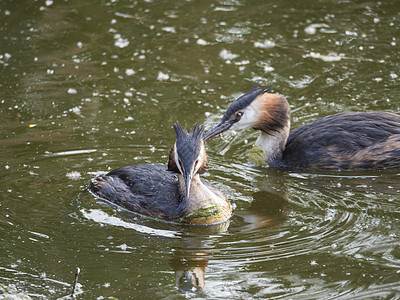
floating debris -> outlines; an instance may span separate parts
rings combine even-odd
[[[265,40],[265,41],[261,43],[261,42],[256,41],[255,43],[254,41],[254,46],[257,48],[271,48],[275,46],[275,42],[270,40]]]
[[[162,28],[163,31],[172,33],[176,33],[176,31],[175,27],[169,26],[165,27]]]
[[[310,265],[315,266],[319,264],[314,260],[313,259],[310,263]]]
[[[220,58],[224,59],[225,60],[231,60],[236,58],[240,56],[236,54],[234,54],[228,50],[224,49],[219,53]]]
[[[74,113],[74,114],[81,115],[81,111],[80,107],[76,106],[68,110],[70,111]]]
[[[66,175],[69,179],[73,180],[77,180],[81,178],[81,173],[77,171],[73,171],[66,174]]]
[[[271,72],[275,70],[274,67],[267,65],[264,66],[264,71],[267,72]]]
[[[314,52],[310,52],[310,53],[303,56],[305,58],[309,57],[314,58],[321,59],[322,61],[329,62],[333,62],[343,60],[341,59],[345,58],[345,57],[337,55],[323,55],[319,53]]]
[[[77,94],[77,90],[73,88],[69,88],[67,91],[68,94]]]
[[[115,13],[116,16],[128,19],[128,18],[130,19],[134,19],[134,16],[132,15],[127,14],[118,12]]]
[[[11,54],[7,53],[3,54],[0,54],[0,63],[4,64],[6,62],[12,57]]]
[[[125,73],[127,76],[131,76],[135,74],[136,72],[132,69],[126,69]]]
[[[14,299],[23,300],[31,300],[33,299],[29,296],[19,291],[17,291],[17,289],[15,285],[11,284],[8,286],[1,283],[0,284],[0,299],[10,299],[10,300]]]
[[[127,47],[129,44],[129,43],[128,39],[122,38],[120,34],[115,34],[114,37],[115,40],[114,44],[116,47],[123,48]]]
[[[208,42],[200,38],[196,41],[197,46],[198,45],[202,45],[203,46],[208,45]]]
[[[315,23],[317,24],[312,24],[306,27],[304,30],[306,34],[312,35],[316,34],[318,28],[328,28],[330,27],[326,24],[322,23]]]
[[[169,79],[169,75],[164,73],[160,71],[159,72],[157,78],[158,81],[164,81]]]
[[[72,290],[71,294],[71,298],[75,298],[76,289],[77,287],[78,277],[80,272],[80,268],[78,267],[77,266],[75,273],[75,277]]]

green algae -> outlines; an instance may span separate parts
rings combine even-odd
[[[207,224],[211,224],[207,221],[212,220],[214,221],[210,223],[215,223],[223,221],[223,220],[228,218],[227,213],[229,209],[227,206],[217,205],[210,205],[208,206],[204,206],[178,219],[178,222],[185,223],[192,223],[193,220],[202,218],[206,219],[202,223]],[[206,200],[201,201],[203,202],[212,202],[211,198]]]
[[[259,145],[255,144],[254,144],[249,154],[249,160],[253,163],[257,165],[263,165],[266,163],[265,159],[265,155],[264,151]]]

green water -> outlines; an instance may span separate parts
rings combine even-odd
[[[76,266],[81,269],[78,299],[173,299],[196,298],[219,299],[400,299],[400,170],[361,172],[286,172],[254,167],[248,163],[248,154],[257,136],[253,131],[225,134],[207,142],[210,170],[203,176],[226,194],[235,208],[233,218],[224,226],[204,229],[173,226],[142,218],[98,200],[86,192],[87,183],[95,174],[128,164],[152,162],[165,163],[174,140],[173,123],[178,120],[183,124],[205,123],[208,130],[218,122],[229,103],[259,80],[274,87],[273,91],[285,95],[291,104],[293,128],[323,116],[346,111],[385,111],[400,113],[400,1],[258,1],[254,0],[198,1],[113,1],[41,0],[37,1],[1,1],[0,9],[0,298],[56,299],[70,294]],[[179,290],[179,273],[188,270],[205,272],[204,290],[198,294]]]

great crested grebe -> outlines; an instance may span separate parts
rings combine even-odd
[[[234,101],[228,108],[219,124],[206,133],[203,137],[205,141],[220,133],[231,129],[235,130],[251,128],[262,131],[251,151],[249,157],[252,162],[261,165],[268,165],[279,168],[306,168],[329,169],[376,169],[400,166],[400,116],[392,113],[384,112],[359,112],[341,113],[321,118],[290,131],[290,107],[285,97],[281,95],[268,93],[270,88],[258,89],[258,82],[251,90]]]
[[[152,163],[126,166],[113,170],[105,175],[98,176],[90,182],[89,189],[96,195],[137,213],[159,219],[181,223],[194,224],[213,224],[220,223],[228,219],[232,213],[231,206],[225,195],[207,181],[200,178],[199,174],[205,170],[207,159],[204,143],[202,137],[204,126],[195,126],[193,130],[188,132],[177,123],[173,126],[176,134],[176,140],[170,152],[168,165]]]

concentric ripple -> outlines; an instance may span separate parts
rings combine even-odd
[[[226,193],[235,208],[233,217],[222,226],[205,228],[175,225],[147,219],[99,200],[84,190],[93,174],[128,163],[127,153],[141,153],[142,157],[137,162],[146,162],[146,152],[168,152],[167,148],[151,149],[147,146],[136,145],[128,149],[75,149],[59,151],[44,151],[32,160],[27,153],[19,153],[25,163],[11,166],[14,179],[18,177],[18,185],[5,178],[6,190],[15,200],[1,205],[9,213],[0,217],[8,233],[2,232],[9,245],[2,248],[10,254],[16,249],[24,254],[25,260],[10,257],[10,264],[1,268],[2,278],[8,278],[8,273],[13,272],[20,278],[22,289],[39,291],[47,284],[55,295],[67,295],[72,276],[65,276],[56,270],[53,274],[41,274],[41,267],[56,259],[59,247],[63,247],[63,257],[58,259],[62,269],[74,270],[77,264],[88,278],[81,288],[85,295],[91,295],[97,287],[90,282],[99,282],[99,278],[107,278],[100,288],[105,295],[108,285],[128,291],[138,286],[149,285],[147,292],[165,296],[174,293],[187,293],[188,297],[201,295],[216,299],[231,297],[244,298],[281,297],[359,299],[366,297],[396,297],[400,273],[399,220],[399,173],[395,170],[357,173],[353,172],[301,172],[279,171],[228,161],[222,156],[210,154],[210,170],[203,176]],[[59,201],[37,201],[28,217],[25,212],[23,185],[35,193],[58,195]],[[108,276],[91,274],[89,270],[100,265],[108,270]],[[45,250],[40,258],[26,250],[38,245]],[[41,279],[34,288],[25,287],[35,277]],[[57,168],[67,158],[70,165],[69,169]],[[133,274],[139,277],[124,283]],[[19,238],[11,233],[19,230]],[[13,283],[5,288],[11,291]],[[32,268],[33,259],[38,267]],[[67,175],[75,172],[80,175]]]
[[[224,191],[236,207],[234,214],[226,228],[212,232],[198,231],[185,227],[170,227],[159,222],[147,223],[151,231],[150,235],[159,233],[159,237],[174,238],[167,243],[170,247],[160,251],[162,262],[171,250],[171,261],[184,261],[183,267],[200,268],[205,274],[204,293],[212,298],[223,298],[228,295],[253,298],[264,297],[289,297],[334,298],[338,297],[345,298],[380,295],[389,296],[395,294],[396,282],[399,278],[400,257],[398,242],[399,199],[398,194],[399,186],[392,185],[400,175],[393,171],[356,173],[302,173],[277,171],[236,164],[226,164],[222,159],[222,163],[210,162],[213,166],[205,177]],[[126,215],[117,214],[126,221],[142,224],[143,220],[130,221]],[[135,224],[124,227],[142,233]],[[224,175],[229,167],[229,177]],[[388,189],[394,193],[388,194]]]

